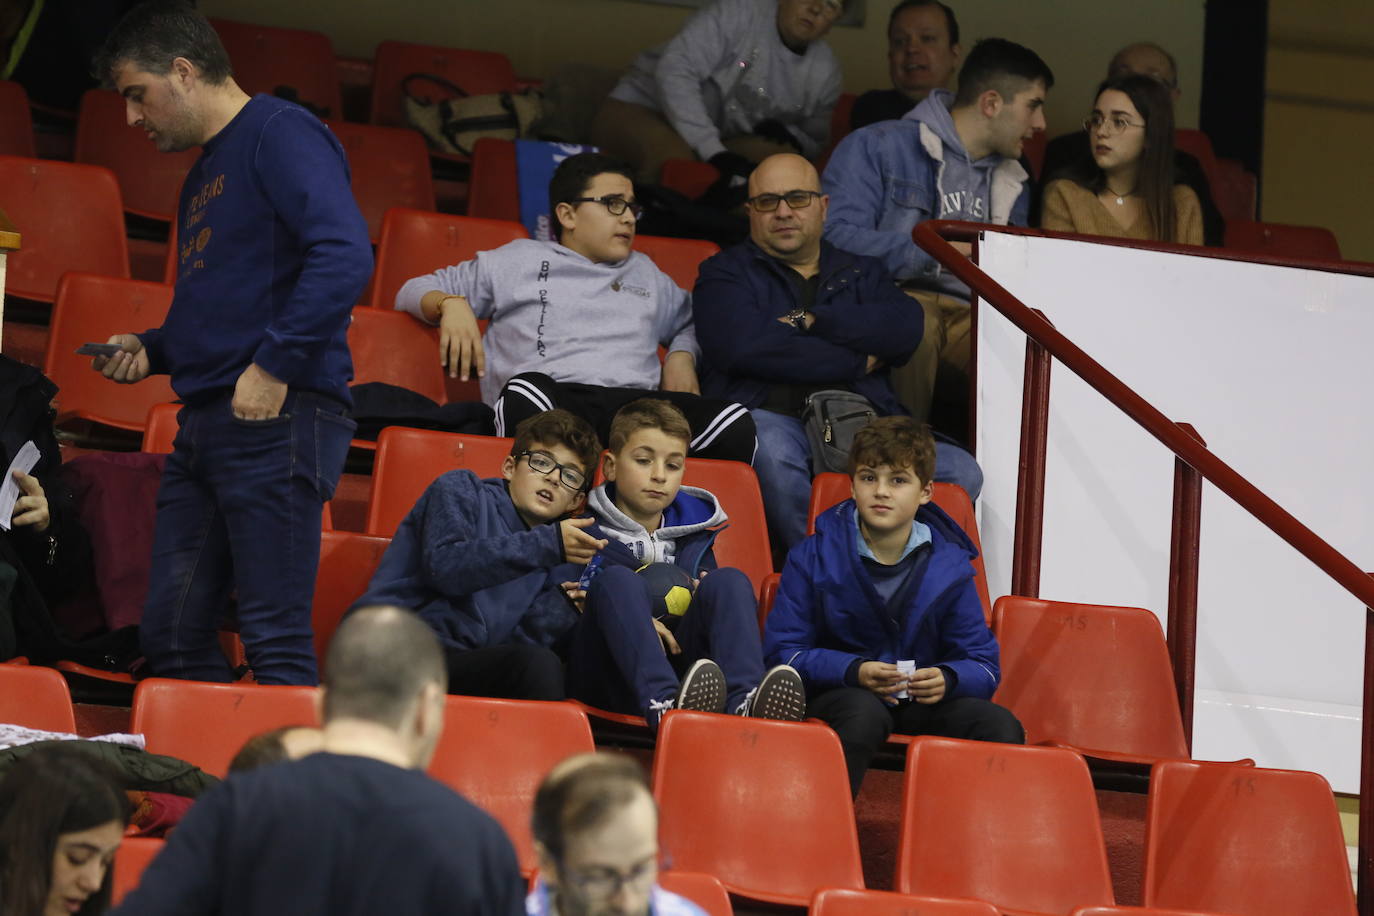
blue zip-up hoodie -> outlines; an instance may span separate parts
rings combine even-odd
[[[296,104],[258,94],[205,146],[183,183],[178,213],[178,269],[174,300],[162,327],[140,333],[153,373],[170,373],[173,390],[187,403],[202,403],[233,389],[240,374],[252,363],[293,387],[325,394],[351,405],[348,386],[353,370],[346,336],[352,308],[372,272],[373,262],[367,227],[350,190],[350,172],[342,145],[319,119]]]
[[[446,473],[433,482],[403,521],[381,561],[367,591],[354,605],[385,603],[414,609],[434,630],[446,648],[471,649],[514,643],[529,643],[552,647],[577,623],[578,613],[562,591],[559,583],[577,580],[581,568],[564,560],[559,526],[552,523],[529,528],[518,514],[503,478],[482,480],[466,469]],[[594,537],[603,537],[593,526],[586,529]]]
[[[850,253],[823,241],[820,248],[820,281],[811,310],[816,320],[806,332],[776,319],[801,306],[789,266],[767,255],[751,240],[724,250],[701,264],[692,299],[695,325],[702,354],[701,387],[704,396],[738,401],[750,409],[763,405],[773,384],[843,386],[867,398],[882,415],[905,414],[891,387],[889,367],[903,365],[922,340],[923,318],[878,259]],[[885,365],[872,373],[864,371],[869,354],[877,356]]]
[[[880,122],[850,133],[835,149],[823,174],[823,190],[831,197],[824,237],[842,249],[880,258],[895,277],[912,285],[968,299],[969,289],[915,244],[911,236],[915,225],[926,220],[944,218],[999,224],[1026,225],[1029,207],[1028,175],[1018,162],[994,154],[971,163],[956,131],[949,109],[954,97],[948,90],[936,90],[900,120]]]
[[[600,534],[609,540],[601,561],[636,569],[653,562],[673,562],[695,578],[702,572],[717,569],[712,547],[715,539],[728,517],[713,494],[701,488],[683,486],[663,512],[659,528],[651,533],[623,513],[614,503],[615,483],[608,482],[594,489],[588,499],[588,509],[595,516]]]
[[[961,528],[941,508],[929,503],[919,509],[915,518],[930,528],[930,554],[924,576],[893,622],[866,571],[856,545],[855,504],[851,498],[818,516],[816,533],[790,552],[765,629],[764,652],[767,665],[790,664],[800,672],[810,693],[846,685],[845,675],[856,662],[914,660],[917,667],[942,666],[956,676],[946,698],[971,696],[990,700],[1000,680],[999,647],[985,621],[975,585],[971,560],[978,552]]]

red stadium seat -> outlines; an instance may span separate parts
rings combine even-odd
[[[675,866],[716,876],[732,894],[775,904],[804,907],[818,889],[829,887],[862,888],[864,884],[853,810],[842,751],[834,731],[821,724],[784,722],[672,710],[661,719],[654,762],[654,793],[660,804],[662,849]]]
[[[1175,130],[1175,149],[1189,154],[1197,159],[1209,181],[1209,186],[1213,181],[1213,177],[1217,171],[1217,159],[1210,139],[1202,130],[1180,128]]]
[[[44,371],[58,386],[59,422],[79,418],[129,430],[143,430],[150,408],[177,398],[166,375],[151,376],[135,385],[122,385],[105,378],[91,368],[91,357],[77,355],[75,351],[84,342],[105,342],[112,334],[138,331],[161,326],[171,304],[173,289],[167,285],[84,273],[66,273],[61,279],[53,308]]]
[[[898,892],[986,900],[1003,909],[1062,915],[1078,904],[1115,903],[1095,794],[1084,758],[1065,749],[1028,747],[919,736],[908,747],[895,887]]]
[[[170,454],[173,450],[175,437],[179,429],[177,417],[182,405],[173,403],[161,403],[153,406],[147,413],[141,447],[141,451],[154,454]]]
[[[148,752],[179,757],[222,779],[232,758],[250,737],[280,727],[317,724],[314,687],[210,683],[156,678],[140,681],[134,693],[130,732],[144,735]]]
[[[366,533],[390,537],[430,483],[442,474],[455,469],[467,468],[483,478],[500,476],[503,462],[510,452],[514,440],[505,438],[466,435],[389,426],[379,436],[372,480],[373,484],[366,527]]]
[[[760,592],[759,601],[759,622],[760,632],[764,630],[767,617],[771,610],[774,603],[781,578],[781,573],[772,573],[764,579]]]
[[[1341,260],[1341,252],[1336,236],[1329,229],[1313,226],[1302,226],[1239,220],[1226,223],[1225,248],[1274,256],[1328,260]]]
[[[684,485],[700,487],[710,491],[724,508],[730,519],[713,544],[713,551],[719,567],[737,567],[748,576],[756,593],[762,588],[764,581],[773,571],[772,557],[761,495],[754,471],[749,465],[738,461],[693,458],[687,462],[683,481]]]
[[[537,867],[530,824],[534,795],[541,781],[555,765],[570,756],[596,750],[586,716],[572,704],[450,696],[446,700],[445,727],[428,772],[491,814],[505,829],[515,847],[521,870],[528,877]]]
[[[124,837],[114,859],[112,885],[112,904],[117,905],[126,895],[137,887],[146,868],[162,849],[165,841],[161,839],[148,837]]]
[[[391,126],[407,126],[404,113],[402,83],[406,76],[416,73],[430,74],[441,77],[456,85],[469,95],[482,95],[516,89],[516,76],[510,60],[501,53],[412,44],[395,41],[382,41],[375,51],[370,123]]]
[[[660,174],[660,184],[677,191],[692,200],[696,199],[721,177],[719,171],[709,163],[692,160],[671,159],[664,162]]]
[[[663,889],[692,901],[704,910],[708,916],[732,916],[733,908],[727,891],[718,879],[709,874],[672,870],[659,872],[657,884]]]
[[[349,607],[365,592],[391,539],[353,532],[327,530],[322,532],[319,563],[312,608],[312,624],[316,657],[322,674],[328,645]]]
[[[441,405],[447,402],[444,373],[439,361],[437,329],[423,324],[406,313],[361,307],[354,309],[348,332],[348,341],[354,364],[354,383],[381,382],[405,388],[423,395]]]
[[[480,251],[494,249],[515,240],[529,238],[523,226],[515,222],[457,216],[395,207],[385,215],[377,253],[376,268],[370,306],[392,311],[397,292],[407,280],[471,259]]]
[[[1247,170],[1243,162],[1221,157],[1217,162],[1217,171],[1211,183],[1210,190],[1216,207],[1227,222],[1255,220],[1258,182],[1254,173]]]
[[[645,254],[682,289],[690,293],[696,282],[699,265],[708,258],[719,252],[719,247],[710,241],[638,235],[634,241],[634,248]]]
[[[1172,669],[1163,632],[1155,615],[1145,609],[1077,604],[1004,595],[995,605],[994,626],[1001,652],[1002,681],[994,700],[1012,710],[1025,728],[1028,742],[1068,747],[1101,759],[1148,765],[1159,759],[1186,759],[1190,757],[1177,701]]]
[[[251,95],[260,93],[273,94],[282,86],[296,91],[298,101],[325,110],[325,116],[341,117],[342,108],[341,95],[333,48],[329,38],[321,32],[258,25],[219,19],[210,19],[232,62],[234,79],[243,90]]]
[[[6,294],[48,302],[56,297],[60,276],[67,271],[84,271],[125,279],[130,276],[122,200],[115,174],[103,167],[0,155],[0,185],[5,213],[22,237],[22,249],[10,253],[7,259]]]
[[[434,188],[428,151],[422,136],[413,130],[356,124],[331,119],[327,123],[347,152],[354,197],[368,224],[369,236],[375,244],[380,238],[384,216],[390,207],[403,207],[433,211],[436,205]]]
[[[492,138],[478,139],[473,147],[467,216],[520,222],[520,206],[515,141]]]
[[[1154,765],[1146,821],[1143,902],[1148,906],[1189,908],[1252,916],[1288,916],[1299,913],[1354,914],[1355,901],[1340,820],[1330,786],[1316,773],[1244,767],[1227,764],[1170,761]]]
[[[1170,908],[1111,906],[1088,906],[1075,908],[1069,916],[1224,916],[1224,914],[1212,913],[1205,913],[1195,910],[1186,910]]]
[[[857,98],[856,93],[842,93],[838,98],[833,109],[829,130],[828,146],[831,150],[852,131],[850,127],[853,108]]]
[[[809,908],[809,916],[1000,916],[999,909],[983,901],[914,896],[881,891],[859,890],[831,888],[817,892]]]
[[[956,484],[933,482],[932,487],[932,502],[946,512],[968,535],[979,555],[972,561],[975,572],[975,583],[984,607],[985,619],[991,620],[992,609],[976,516],[972,503],[965,491]],[[809,513],[808,534],[814,534],[816,519],[823,511],[851,497],[851,482],[848,475],[840,473],[822,473],[813,478]]]
[[[9,81],[0,81],[0,154],[30,158],[36,157],[34,132],[29,102],[26,91],[20,84]]]
[[[29,665],[6,664],[0,666],[0,722],[39,730],[75,734],[76,727],[69,689],[62,675],[52,668]]]
[[[127,125],[125,100],[115,92],[102,89],[90,89],[82,97],[77,123],[74,156],[75,162],[106,167],[113,171],[119,183],[124,207],[129,213],[169,222],[177,208],[181,184],[200,153],[199,146],[182,152],[160,153],[142,130]]]

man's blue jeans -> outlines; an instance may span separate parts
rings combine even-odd
[[[233,417],[229,394],[203,405],[183,407],[178,416],[179,428],[159,489],[149,593],[140,630],[142,649],[154,675],[227,683],[233,675],[217,641],[217,627],[233,594],[247,658],[258,682],[269,684],[317,684],[318,674],[312,645],[311,606],[319,558],[322,506],[334,493],[355,427],[341,402],[315,393],[290,391],[278,417],[256,422]]]
[[[786,552],[806,537],[812,478],[810,448],[802,420],[768,410],[752,409],[758,443],[753,465],[760,484],[772,545]],[[934,481],[954,483],[964,488],[972,500],[976,500],[981,490],[983,475],[972,455],[957,446],[937,440]]]

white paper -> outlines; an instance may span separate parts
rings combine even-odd
[[[902,677],[908,679],[915,673],[915,660],[898,660],[896,663],[897,668]],[[899,699],[904,699],[908,698],[908,692],[905,687],[900,691],[893,695]]]
[[[14,471],[19,470],[26,474],[30,472],[40,458],[40,452],[31,439],[21,447],[5,474],[3,483],[0,483],[0,528],[6,531],[10,530],[15,503],[21,494],[18,483],[14,478]]]

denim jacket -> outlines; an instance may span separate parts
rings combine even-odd
[[[956,155],[968,163],[946,105],[951,93],[938,89],[899,121],[881,122],[851,133],[835,149],[823,175],[823,189],[830,197],[825,238],[841,249],[880,258],[896,278],[912,285],[968,299],[968,289],[912,241],[912,230],[923,220],[943,218],[978,220],[969,204],[946,179],[947,160]],[[983,223],[1026,225],[1029,207],[1028,174],[1017,161],[996,156],[993,162],[972,163],[973,168],[992,168],[991,186]]]

